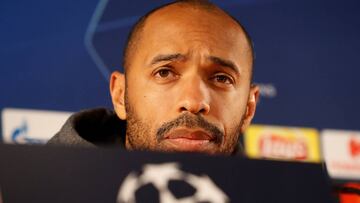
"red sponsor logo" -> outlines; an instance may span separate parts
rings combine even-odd
[[[274,158],[292,159],[295,160],[306,160],[308,157],[308,147],[306,143],[306,142],[301,139],[290,139],[285,137],[274,135],[269,135],[261,137],[260,142],[259,141],[260,152],[263,157]]]
[[[360,194],[359,196],[360,190],[360,184],[358,183],[352,183],[350,182],[339,187],[338,191],[340,203],[360,203]]]
[[[349,141],[349,146],[350,154],[353,158],[358,157],[360,156],[360,140],[356,140],[355,138],[351,138]]]

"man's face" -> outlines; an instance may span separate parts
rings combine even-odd
[[[257,89],[250,86],[252,59],[250,48],[243,32],[230,18],[222,14],[216,14],[196,9],[172,6],[161,10],[149,17],[143,29],[143,33],[127,69],[125,101],[126,113],[119,116],[127,119],[127,125],[126,148],[131,149],[143,149],[165,151],[183,151],[230,154],[235,150],[238,143],[239,136],[249,124],[254,114],[256,103]]]

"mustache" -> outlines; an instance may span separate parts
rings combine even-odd
[[[196,128],[200,128],[204,130],[208,133],[214,136],[214,142],[218,144],[219,143],[221,143],[224,136],[224,133],[215,125],[209,122],[201,116],[200,115],[192,116],[187,113],[185,113],[173,120],[165,123],[161,125],[156,134],[157,138],[158,142],[159,141],[163,140],[166,134],[172,130],[179,127]]]

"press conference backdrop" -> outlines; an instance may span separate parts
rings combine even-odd
[[[214,2],[240,20],[249,32],[254,43],[256,57],[254,71],[254,82],[261,86],[261,96],[253,126],[246,133],[244,142],[247,156],[257,158],[262,157],[291,159],[314,162],[325,160],[336,168],[331,173],[340,178],[360,178],[360,107],[359,80],[360,68],[360,2],[356,0],[218,0]],[[116,69],[122,71],[122,52],[129,29],[138,18],[154,7],[170,2],[163,0],[154,1],[136,0],[127,1],[109,0],[48,1],[2,0],[0,4],[0,103],[2,124],[1,136],[4,143],[43,143],[56,132],[71,113],[83,109],[101,106],[112,108],[108,87],[109,74]]]

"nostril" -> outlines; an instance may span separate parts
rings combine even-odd
[[[208,113],[208,109],[206,108],[189,108],[185,106],[184,106],[179,109],[181,113],[182,112],[188,112],[196,114],[206,114]]]
[[[183,112],[188,110],[184,107],[181,107],[180,110],[180,112]]]
[[[186,101],[182,103],[183,104],[178,106],[181,108],[178,108],[179,112],[189,112],[195,114],[208,114],[210,108],[209,104],[208,104],[204,102],[188,101]]]
[[[204,108],[203,108],[198,112],[203,114],[207,112],[208,111]]]

